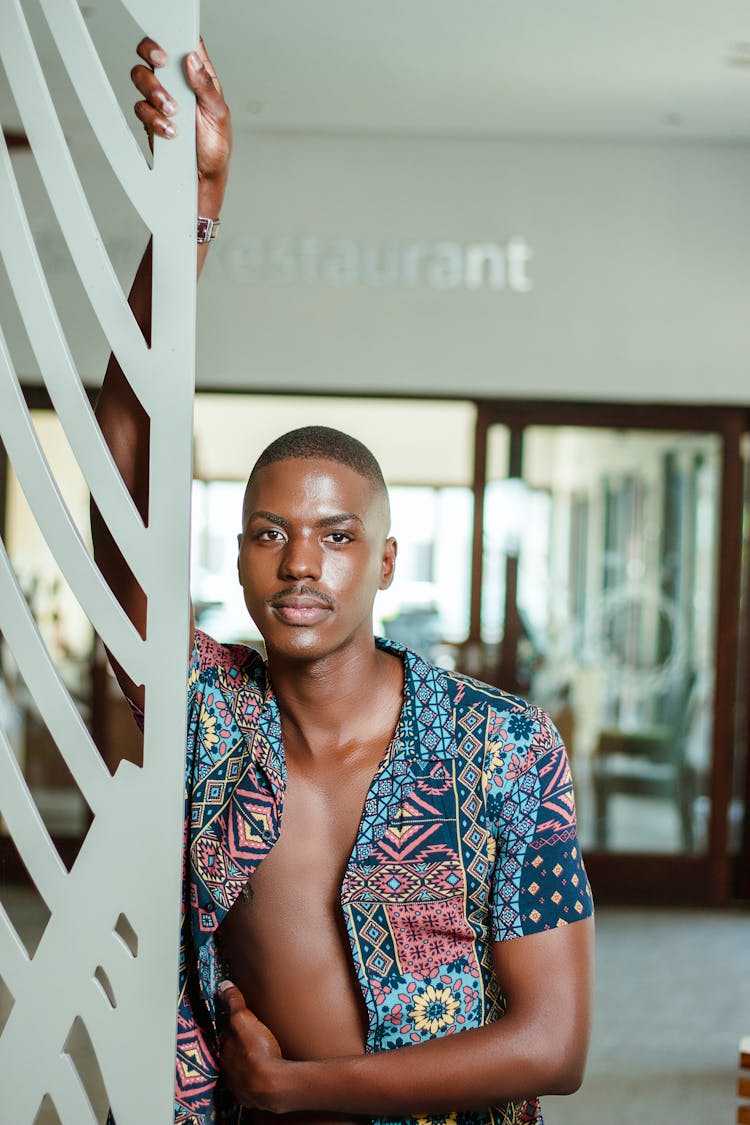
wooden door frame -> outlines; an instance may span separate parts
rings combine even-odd
[[[587,850],[586,863],[596,897],[599,902],[724,905],[734,897],[750,895],[750,878],[746,872],[750,843],[750,769],[746,769],[747,798],[744,813],[744,862],[736,862],[729,854],[727,811],[731,794],[735,739],[733,715],[737,691],[740,596],[740,567],[743,527],[743,473],[741,441],[750,424],[750,414],[745,408],[710,405],[634,404],[600,402],[496,401],[479,402],[473,478],[474,506],[471,613],[471,642],[480,645],[484,488],[489,426],[499,424],[516,433],[534,425],[715,433],[722,439],[722,461],[717,588],[717,618],[715,640],[715,683],[710,790],[711,814],[708,854],[702,856],[596,852]]]

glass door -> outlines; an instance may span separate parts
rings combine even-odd
[[[739,503],[736,526],[727,527],[732,486],[741,468],[736,433],[687,428],[627,425],[627,408],[622,408],[624,425],[599,424],[582,408],[583,426],[532,418],[554,413],[552,409],[485,411],[485,447],[481,531],[481,609],[475,625],[482,659],[476,673],[548,710],[568,747],[575,784],[581,840],[595,887],[604,898],[706,901],[723,899],[729,892],[732,805],[729,788],[737,733],[732,722],[736,680],[736,632],[728,625],[739,617]],[[726,555],[736,550],[733,575]]]

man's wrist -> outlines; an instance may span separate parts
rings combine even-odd
[[[208,179],[202,179],[198,181],[197,204],[197,215],[206,216],[216,219],[219,215],[223,204],[227,183],[226,177]]]
[[[280,1059],[274,1062],[272,1074],[267,1076],[270,1092],[268,1109],[275,1114],[286,1114],[317,1108],[311,1100],[315,1085],[312,1071],[317,1064],[313,1062]]]
[[[275,1112],[290,1113],[318,1110],[334,1111],[338,1108],[335,1069],[345,1061],[341,1058],[300,1061],[284,1061],[278,1076],[280,1080],[278,1091],[279,1107]]]

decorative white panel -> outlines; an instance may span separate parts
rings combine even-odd
[[[47,195],[94,314],[151,420],[149,527],[145,528],[103,443],[36,248],[34,232],[5,144],[0,145],[0,252],[27,335],[62,427],[88,487],[148,599],[147,640],[141,640],[103,581],[63,499],[35,432],[5,340],[0,334],[0,436],[31,510],[69,586],[100,637],[135,681],[145,685],[147,703],[143,767],[125,762],[110,776],[37,628],[4,547],[0,548],[0,632],[55,743],[94,817],[70,872],[60,860],[6,736],[0,729],[0,814],[51,915],[32,957],[0,905],[0,976],[13,1002],[0,1039],[0,1123],[30,1125],[50,1100],[63,1125],[84,1125],[97,1120],[77,1069],[75,1044],[89,1038],[118,1125],[157,1125],[171,1121],[174,1077],[188,606],[189,508],[195,300],[195,180],[192,112],[182,112],[178,140],[157,143],[152,169],[119,106],[76,0],[35,0],[34,19],[40,6],[57,50],[113,174],[154,239],[153,340],[148,348],[130,312],[100,235],[56,111],[57,90],[50,88],[28,22],[32,5],[18,0],[0,0],[0,56]],[[178,61],[197,43],[198,0],[103,0],[91,6],[99,19],[119,5],[171,53],[164,80],[184,106],[192,101]],[[135,41],[122,47],[123,73],[133,64]]]

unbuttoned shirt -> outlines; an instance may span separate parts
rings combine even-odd
[[[367,1012],[366,1052],[388,1050],[459,1032],[502,1018],[506,1002],[492,966],[492,944],[584,919],[593,909],[577,838],[573,791],[565,748],[546,713],[495,688],[439,668],[399,644],[378,638],[376,644],[404,661],[404,699],[398,727],[369,788],[340,894],[352,956]],[[219,1082],[216,1000],[222,969],[215,939],[219,925],[280,834],[286,774],[279,710],[264,662],[254,650],[242,645],[221,645],[197,630],[189,675],[185,803],[184,911],[181,940],[175,1121],[187,1125],[238,1122],[240,1112]],[[378,1118],[378,1125],[446,1123],[465,1125],[542,1123],[538,1100],[531,1099],[476,1111],[392,1121]]]

